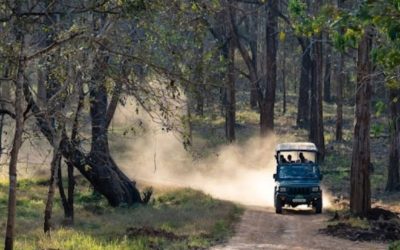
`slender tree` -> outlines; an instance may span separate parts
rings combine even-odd
[[[22,144],[22,136],[24,123],[23,108],[23,101],[24,97],[23,93],[24,73],[25,64],[24,55],[24,35],[17,31],[17,41],[20,47],[19,58],[17,68],[17,75],[15,83],[16,84],[15,93],[15,130],[9,165],[9,184],[8,207],[7,220],[5,242],[5,250],[12,250],[14,245],[15,225],[16,212],[17,166],[19,151]]]
[[[235,134],[236,112],[236,99],[235,94],[236,96],[235,85],[235,43],[234,39],[229,39],[228,46],[228,61],[226,83],[226,96],[227,94],[226,103],[226,112],[225,116],[226,136],[228,142],[233,142],[235,139]],[[232,37],[233,31],[232,26],[228,23],[235,23],[235,12],[233,7],[229,6],[228,16],[227,17],[231,20],[227,20],[228,26],[227,31],[229,35],[226,37]]]

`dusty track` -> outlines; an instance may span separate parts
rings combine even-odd
[[[387,249],[387,245],[383,244],[363,242],[355,242],[323,235],[318,233],[318,229],[323,228],[328,216],[323,214],[319,215],[314,214],[313,210],[284,210],[282,215],[275,214],[273,208],[261,208],[251,207],[246,209],[242,217],[241,221],[237,226],[235,236],[226,244],[222,246],[213,247],[214,250],[223,249],[241,250],[246,249],[293,249],[297,250],[322,249],[354,249],[358,250],[377,249]]]

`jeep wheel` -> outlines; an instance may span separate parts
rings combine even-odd
[[[281,214],[282,212],[282,202],[278,199],[277,198],[275,205],[275,209],[277,214]]]
[[[322,198],[318,200],[315,205],[315,210],[317,214],[323,213],[322,212],[322,206],[323,206],[322,202]]]

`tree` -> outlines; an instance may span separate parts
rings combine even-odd
[[[338,71],[338,76],[336,90],[336,114],[335,133],[335,137],[336,141],[340,141],[339,142],[343,140],[343,87],[344,83],[346,80],[346,76],[344,70],[344,60],[345,60],[343,51],[341,52],[339,56]]]
[[[44,214],[44,233],[50,236],[50,231],[52,227],[51,222],[53,204],[55,192],[55,189],[58,182],[63,180],[58,180],[61,162],[61,154],[59,151],[59,146],[61,135],[61,131],[56,131],[57,135],[54,136],[55,138],[53,149],[53,157],[51,163],[50,179],[47,199]]]
[[[330,45],[326,44],[326,46],[324,46],[325,54],[325,61],[324,80],[324,95],[323,97],[325,102],[331,102],[331,68],[332,60],[331,49]],[[325,35],[325,39],[328,40],[329,40],[329,35]]]
[[[312,63],[311,76],[311,102],[310,123],[309,138],[311,142],[315,143],[319,151],[319,160],[323,160],[325,155],[324,125],[323,124],[323,107],[322,103],[323,95],[322,97],[323,79],[323,59],[322,52],[323,54],[322,41],[322,32],[318,32],[313,35],[311,42]],[[318,13],[320,8],[319,3],[314,3],[314,13]]]
[[[266,51],[265,55],[266,71],[266,78],[265,89],[262,91],[265,92],[265,96],[261,102],[260,107],[260,123],[261,135],[265,135],[274,129],[274,116],[275,98],[276,92],[277,70],[278,30],[278,23],[277,19],[279,7],[279,1],[270,1],[267,7],[266,41]]]
[[[389,94],[390,102],[390,149],[389,154],[388,175],[387,182],[385,190],[388,191],[394,191],[400,189],[399,164],[399,154],[400,144],[399,146],[400,140],[400,104],[399,100],[400,96],[400,90],[396,87],[391,87],[389,91],[390,91],[390,96]]]
[[[301,45],[303,53],[302,52],[300,80],[299,89],[299,93],[297,109],[298,109],[297,114],[296,125],[301,128],[309,128],[310,112],[310,92],[309,94],[310,88],[311,76],[312,62],[310,54],[310,48],[309,39],[305,38],[300,38]]]
[[[226,112],[225,122],[226,130],[225,128],[227,141],[232,143],[235,139],[236,110],[236,99],[235,94],[236,96],[235,85],[235,42],[232,38],[233,32],[233,28],[230,24],[235,23],[235,14],[234,10],[231,6],[227,6],[229,9],[227,17],[228,28],[227,29],[229,40],[228,45],[228,55],[227,57],[228,61],[226,83],[226,96],[227,94],[226,103]]]
[[[15,92],[15,130],[9,165],[9,188],[7,220],[5,242],[5,250],[12,250],[14,243],[15,226],[16,210],[16,200],[17,178],[17,168],[18,156],[20,148],[22,144],[22,136],[24,123],[23,106],[23,101],[24,97],[23,94],[24,72],[25,67],[24,54],[24,35],[17,31],[16,40],[19,43],[20,49],[17,68],[17,74],[15,84],[16,85]]]
[[[266,47],[263,55],[267,63],[264,71],[266,75],[265,79],[259,75],[257,68],[257,64],[254,59],[255,55],[251,55],[240,37],[236,23],[232,22],[230,24],[233,31],[232,39],[234,39],[236,45],[248,69],[248,77],[252,86],[257,92],[257,99],[260,115],[260,132],[263,137],[273,130],[274,126],[274,111],[276,86],[277,68],[277,44],[278,28],[277,24],[278,6],[278,1],[270,1],[265,6],[267,13],[266,36]]]
[[[352,158],[350,184],[351,188],[350,195],[350,209],[352,214],[360,216],[365,216],[371,207],[370,173],[369,172],[371,162],[370,157],[370,104],[372,92],[371,89],[371,81],[372,65],[370,55],[372,47],[372,35],[371,28],[367,27],[364,31],[364,33],[358,46],[357,75],[356,99],[355,122]]]

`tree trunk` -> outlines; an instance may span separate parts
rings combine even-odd
[[[61,165],[61,154],[59,151],[60,135],[55,135],[57,141],[54,143],[53,147],[53,158],[51,162],[51,172],[49,186],[48,194],[44,213],[44,233],[48,235],[50,235],[50,231],[52,227],[51,222],[53,204],[56,184],[57,185],[61,181],[62,183],[62,180],[58,179]],[[61,132],[56,132],[59,133]]]
[[[312,52],[313,56],[312,61],[311,90],[311,102],[310,125],[309,138],[311,142],[315,143],[318,149],[319,153],[319,160],[323,161],[325,154],[324,130],[323,121],[322,98],[322,88],[323,84],[322,73],[323,62],[322,51],[322,35],[315,35],[312,47]]]
[[[252,53],[252,59],[254,67],[257,68],[258,60],[258,29],[257,30],[258,24],[258,18],[259,12],[254,10],[258,7],[252,5],[250,10],[253,14],[250,17],[250,23],[248,29],[251,35],[250,42],[249,41],[251,51]],[[250,105],[251,109],[256,109],[257,107],[257,90],[254,84],[250,84]]]
[[[227,141],[230,143],[235,140],[235,132],[236,114],[235,81],[235,54],[234,56],[235,50],[235,44],[233,39],[230,39],[228,46],[228,61],[226,89],[227,97],[226,101],[225,128]],[[231,10],[230,16],[227,18],[234,18],[234,10]],[[234,32],[229,28],[228,28],[230,36]]]
[[[0,158],[2,157],[3,153],[3,136],[4,120],[5,116],[6,115],[2,114],[0,116]],[[8,92],[9,91],[4,88],[9,88],[8,83],[7,85],[3,83],[0,87],[0,94],[1,100],[6,100],[8,97],[6,92]],[[10,66],[6,65],[5,64],[4,69],[3,76],[6,80],[9,76],[9,67]],[[3,111],[4,110],[6,105],[2,102],[0,103],[0,107]]]
[[[266,39],[266,85],[265,87],[266,93],[265,97],[260,106],[260,123],[261,135],[265,135],[274,130],[274,110],[276,90],[277,74],[277,46],[278,42],[277,40],[278,26],[277,17],[278,5],[278,1],[272,1],[266,6],[268,7],[267,12]]]
[[[331,94],[331,48],[330,46],[326,44],[325,49],[325,62],[324,81],[324,95],[323,97],[325,102],[329,102],[328,103],[332,101]],[[326,39],[329,40],[329,35],[326,35]]]
[[[399,150],[400,128],[400,101],[399,103],[400,95],[400,90],[396,89],[390,88],[390,114],[391,118],[390,135],[390,150],[388,170],[388,177],[386,187],[386,191],[394,191],[400,189],[399,166]]]
[[[282,79],[282,83],[283,101],[283,109],[282,113],[285,114],[287,110],[287,102],[286,98],[287,94],[286,77],[286,51],[284,47],[283,49],[282,64],[281,75]]]
[[[71,210],[68,203],[68,198],[66,194],[65,194],[62,176],[62,168],[61,164],[62,163],[58,164],[57,177],[57,183],[60,196],[62,205],[64,210],[64,218],[69,220],[70,223],[71,221]]]
[[[370,162],[370,113],[371,89],[371,79],[372,68],[370,56],[372,45],[372,36],[370,30],[367,28],[359,44],[358,49],[357,74],[356,101],[355,121],[353,145],[351,172],[350,210],[352,214],[359,216],[365,216],[371,207],[371,202],[370,177],[369,172]]]
[[[302,47],[304,48],[303,51],[301,63],[301,73],[300,78],[299,95],[297,109],[298,109],[296,123],[299,128],[309,128],[310,106],[310,95],[309,93],[310,89],[311,73],[312,63],[311,61],[309,45],[307,40],[303,38],[305,44]]]
[[[336,79],[337,83],[336,90],[336,107],[337,105],[336,114],[336,134],[335,132],[336,141],[341,142],[343,139],[343,87],[346,80],[345,69],[345,58],[344,53],[345,52],[341,51],[339,56],[338,71],[338,78]],[[337,4],[338,8],[342,8],[345,0],[337,0]],[[343,35],[344,31],[342,28],[339,32]]]
[[[15,131],[12,148],[10,156],[9,169],[9,186],[8,205],[7,220],[5,242],[5,250],[12,250],[14,245],[15,226],[16,210],[16,200],[17,178],[17,164],[19,151],[22,144],[23,122],[24,124],[23,115],[23,92],[24,72],[25,64],[23,54],[24,42],[24,36],[20,34],[17,35],[17,40],[21,42],[21,49],[19,57],[18,66],[16,86],[15,93]]]
[[[86,174],[93,185],[95,189],[106,197],[112,206],[117,206],[123,203],[130,204],[141,202],[140,194],[135,187],[133,182],[124,174],[119,169],[110,155],[108,141],[107,120],[105,114],[107,114],[107,91],[104,76],[101,72],[105,72],[106,62],[103,57],[95,64],[99,67],[93,74],[93,81],[90,85],[90,112],[92,132],[91,150],[87,160],[90,168],[85,169]]]
[[[103,79],[95,76],[101,72],[105,72],[105,70],[98,69],[93,72],[94,77],[90,87],[90,94],[92,126],[92,150],[88,156],[72,141],[68,137],[65,131],[62,135],[61,147],[60,149],[64,158],[76,167],[85,178],[91,183],[95,190],[102,194],[112,206],[117,206],[123,204],[143,203],[139,191],[135,188],[135,183],[130,180],[117,166],[110,155],[108,144],[108,140],[106,124],[107,103],[107,94]],[[31,106],[38,125],[41,131],[49,142],[53,142],[53,136],[51,132],[51,123],[38,106],[32,96],[29,86],[25,84],[24,90],[27,101]]]
[[[337,81],[336,105],[337,106],[336,111],[336,141],[342,141],[343,139],[343,87],[344,83],[346,80],[346,78],[344,70],[344,54],[340,52],[338,68],[339,73]]]
[[[67,197],[68,210],[66,214],[65,212],[65,217],[66,219],[70,219],[71,224],[75,223],[74,222],[74,192],[75,186],[74,169],[74,165],[69,162],[67,162],[67,166],[68,184],[68,199]]]

